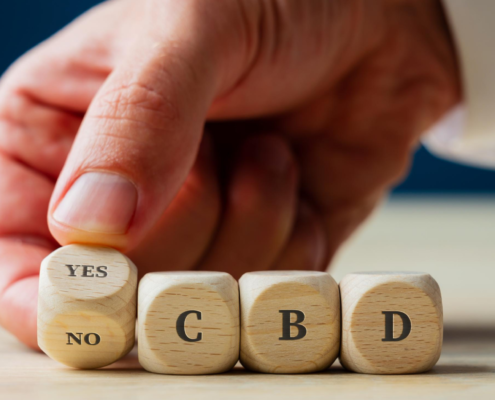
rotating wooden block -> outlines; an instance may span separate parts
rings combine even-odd
[[[429,274],[398,272],[377,272],[375,273],[359,273],[346,275],[340,283],[342,303],[342,342],[340,360],[344,367],[355,372],[375,374],[404,374],[424,372],[432,368],[438,360],[441,352],[443,333],[443,317],[441,296],[438,284]]]
[[[239,298],[238,285],[231,275],[221,272],[186,271],[182,272],[160,272],[146,274],[140,283],[138,294],[138,339],[139,361],[144,368],[151,372],[166,374],[210,374],[228,371],[235,365],[239,357]]]
[[[340,303],[338,286],[332,277],[327,273],[311,271],[265,271],[247,273],[239,280],[241,304],[241,363],[250,370],[269,373],[303,373],[319,371],[328,368],[337,357],[340,345]]]
[[[71,367],[88,369],[103,367],[116,361],[132,350],[135,340],[137,269],[127,257],[113,249],[101,247],[74,244],[60,248],[44,259],[41,266],[38,306],[38,343],[41,349],[52,358]]]

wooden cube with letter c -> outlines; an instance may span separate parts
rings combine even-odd
[[[441,293],[438,284],[429,274],[408,272],[377,272],[375,273],[357,273],[346,275],[340,283],[342,303],[342,340],[340,360],[345,368],[355,372],[375,374],[404,374],[424,372],[432,368],[438,360],[441,352],[443,333],[443,319]]]
[[[38,343],[41,349],[52,358],[69,366],[86,369],[103,367],[118,360],[131,350],[135,342],[137,270],[133,263],[126,256],[111,248],[72,244],[58,249],[44,259],[41,266],[38,300]]]
[[[151,372],[166,374],[209,374],[225,372],[231,369],[239,359],[239,339],[240,333],[238,284],[231,275],[221,272],[185,271],[183,272],[159,272],[146,274],[139,284],[138,297],[138,341],[139,361],[144,368]]]
[[[338,355],[340,344],[340,302],[338,285],[328,273],[312,271],[263,271],[244,274],[239,281],[241,304],[241,363],[250,370],[268,373],[305,373],[318,371],[328,368],[334,361]]]

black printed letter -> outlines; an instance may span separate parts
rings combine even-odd
[[[187,336],[185,332],[185,323],[186,317],[190,314],[196,314],[198,320],[201,320],[201,312],[192,310],[190,310],[181,314],[178,318],[176,324],[176,330],[180,338],[188,342],[196,342],[201,340],[202,338],[202,333],[200,332],[198,333],[196,338],[192,339]]]
[[[99,274],[96,275],[96,277],[101,278],[103,278],[107,276],[109,274],[106,272],[107,266],[99,266],[98,265],[97,270]]]
[[[75,334],[80,336],[78,337],[76,337],[73,333],[67,332],[66,333],[68,336],[68,342],[65,344],[69,345],[73,345],[73,343],[71,343],[71,339],[73,339],[77,344],[81,345],[81,339],[82,333],[77,333]]]
[[[83,265],[83,272],[82,276],[85,277],[94,277],[94,275],[92,273],[93,268],[94,270],[94,266],[90,265]],[[88,274],[88,272],[91,272],[91,275]]]
[[[86,343],[89,345],[97,345],[100,343],[101,339],[99,335],[95,333],[88,333],[90,334],[86,334],[84,338],[85,343]],[[94,344],[93,342],[92,344],[90,339],[92,335],[95,337]]]
[[[307,332],[306,328],[302,325],[299,324],[304,321],[305,317],[304,312],[297,310],[279,310],[279,313],[282,313],[283,317],[282,322],[282,337],[279,338],[279,340],[296,340],[301,339],[305,337]],[[290,334],[290,330],[291,326],[295,326],[298,330],[298,334],[292,338]],[[296,315],[296,321],[291,323],[290,321],[292,313]]]
[[[74,265],[67,265],[65,266],[69,268],[70,274],[69,276],[76,276],[76,271],[79,266],[80,265],[76,265],[74,269]]]
[[[409,317],[405,313],[397,311],[384,311],[381,313],[385,315],[385,337],[381,340],[385,342],[398,341],[403,340],[409,336],[411,329],[411,321]],[[400,336],[394,339],[394,314],[398,315],[402,319],[403,328],[402,332]]]

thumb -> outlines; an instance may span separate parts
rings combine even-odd
[[[193,29],[186,23],[186,29],[172,24],[167,30],[174,29],[173,43],[154,36],[153,32],[147,32],[113,71],[90,105],[51,199],[48,218],[51,234],[63,245],[74,242],[107,245],[126,251],[136,246],[169,204],[185,179],[194,161],[200,142],[206,113],[217,89],[217,81],[212,57],[205,57],[209,42],[199,29]],[[184,24],[187,18],[178,16],[176,24]],[[159,34],[163,38],[163,28]]]

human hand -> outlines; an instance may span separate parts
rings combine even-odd
[[[74,242],[110,245],[130,255],[143,273],[154,270],[203,269],[228,271],[236,277],[247,271],[267,269],[324,269],[339,246],[369,214],[388,188],[404,175],[420,135],[460,99],[458,73],[452,44],[438,1],[392,0],[237,1],[223,0],[144,1],[122,0],[101,4],[16,62],[0,81],[0,256],[0,323],[30,347],[36,347],[37,276],[41,260],[58,246]]]

